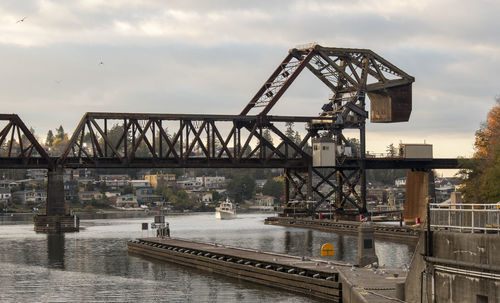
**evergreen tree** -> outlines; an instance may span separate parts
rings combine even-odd
[[[273,141],[270,131],[267,129],[265,129],[262,134],[262,137],[266,140],[272,144],[273,142]]]
[[[285,136],[290,139],[293,140],[295,136],[295,133],[293,129],[294,123],[295,122],[286,122],[286,125]]]
[[[53,134],[52,130],[49,130],[47,134],[46,141],[45,139],[46,145],[51,146],[52,146],[53,142],[55,139],[54,135]]]
[[[63,140],[65,135],[64,129],[61,124],[56,130],[56,139],[58,139]]]
[[[294,135],[293,140],[296,145],[300,145],[300,144],[302,141],[302,139],[298,131],[296,131]]]
[[[238,173],[233,174],[229,183],[228,182],[227,190],[230,196],[237,202],[241,202],[246,199],[250,199],[253,197],[255,190],[255,180],[249,175],[245,173],[241,172],[236,172]]]
[[[272,196],[278,199],[280,199],[282,195],[283,197],[284,191],[284,186],[283,181],[277,181],[273,179],[268,179],[264,185],[262,190],[262,194]]]

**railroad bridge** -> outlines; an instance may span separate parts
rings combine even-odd
[[[333,197],[331,204],[340,214],[348,204],[360,213],[366,213],[366,169],[405,168],[422,171],[438,168],[459,168],[459,159],[435,159],[375,158],[366,156],[365,126],[368,118],[373,123],[395,123],[409,121],[412,107],[412,85],[414,78],[372,51],[365,49],[336,48],[311,45],[300,48],[293,48],[238,115],[113,113],[85,113],[61,155],[49,155],[18,116],[14,114],[1,114],[0,119],[4,126],[0,133],[0,168],[48,168],[47,216],[39,216],[34,228],[42,231],[45,227],[60,226],[67,212],[64,202],[63,169],[75,168],[284,168],[285,213],[289,201],[295,199],[315,201],[308,208],[312,213],[319,205]],[[332,97],[327,100],[317,116],[287,116],[269,115],[270,111],[301,72],[307,69],[331,90]],[[326,140],[333,143],[338,151],[332,165],[313,165],[313,152],[310,147],[312,140]],[[288,136],[284,130],[288,123],[301,124],[307,132],[299,142]],[[355,147],[344,134],[344,130],[356,130],[359,146]],[[343,153],[346,147],[358,150],[351,154]],[[319,188],[326,185],[330,190],[326,193]],[[370,112],[367,111],[367,96],[370,101]]]

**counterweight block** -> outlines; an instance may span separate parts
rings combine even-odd
[[[370,120],[374,123],[384,123],[405,122],[409,121],[412,108],[412,89],[411,84],[407,85],[392,87],[378,91],[368,92],[368,96],[370,100]]]

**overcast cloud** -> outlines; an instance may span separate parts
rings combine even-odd
[[[427,141],[434,144],[436,156],[470,156],[475,132],[494,103],[494,97],[500,93],[500,20],[500,5],[498,1],[254,1],[169,1],[137,0],[129,1],[109,0],[51,1],[5,0],[0,3],[0,57],[2,61],[0,72],[0,96],[4,113],[16,113],[43,138],[48,129],[55,129],[60,123],[71,132],[85,111],[238,114],[292,47],[303,43],[316,42],[324,46],[369,48],[416,78],[413,88],[413,112],[409,123],[368,125],[368,150],[380,152],[390,143]],[[319,112],[330,94],[323,84],[305,71],[287,92],[272,113],[284,115],[311,115]],[[23,17],[27,17],[23,22],[15,23]]]

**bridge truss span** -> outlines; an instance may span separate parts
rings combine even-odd
[[[0,167],[5,168],[19,168],[34,167],[47,168],[54,167],[54,162],[45,149],[40,144],[18,115],[14,114],[0,114]]]
[[[301,123],[306,128],[314,118],[310,117],[205,115],[145,114],[114,113],[87,113],[81,120],[62,155],[58,160],[58,165],[70,168],[75,167],[87,167],[91,168],[106,167],[200,167],[238,168],[251,167],[262,168],[307,167],[311,161],[311,155],[306,150],[310,136],[309,132],[305,133],[304,137],[300,142],[296,142],[285,134],[286,123]]]
[[[311,213],[324,202],[333,202],[329,204],[340,212],[353,206],[361,213],[366,213],[366,169],[406,168],[414,169],[455,168],[459,166],[457,159],[432,159],[372,158],[366,153],[365,122],[384,123],[405,122],[409,120],[412,108],[412,85],[414,78],[369,49],[324,47],[314,44],[290,49],[287,55],[238,115],[118,113],[86,113],[65,146],[49,155],[39,144],[17,115],[0,115],[0,119],[5,125],[0,132],[0,168],[44,168],[61,171],[66,168],[283,168],[285,208],[291,200],[314,201],[307,209]],[[269,115],[272,109],[303,70],[308,70],[332,91],[318,115],[311,117]],[[327,144],[331,144],[334,155],[328,154],[336,161],[313,165],[313,145],[317,154]],[[291,124],[300,133],[292,135]],[[350,139],[344,136],[344,130],[349,130]],[[366,96],[370,103],[368,113]]]

